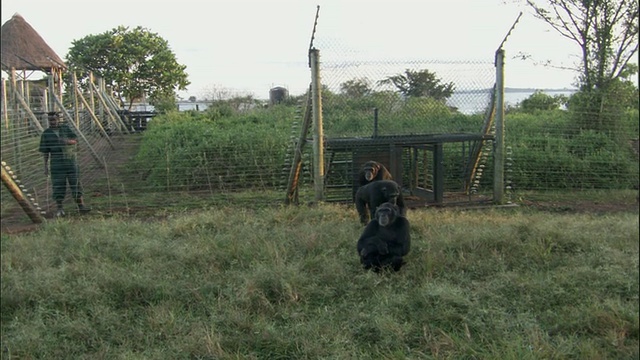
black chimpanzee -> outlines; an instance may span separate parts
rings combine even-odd
[[[355,201],[355,195],[358,188],[363,186],[371,182],[379,180],[392,180],[392,175],[383,164],[376,161],[366,161],[362,166],[358,174],[357,181],[353,187],[353,198]]]
[[[397,205],[399,207],[400,215],[405,216],[405,206],[402,192],[398,184],[392,180],[379,180],[367,184],[359,188],[355,196],[355,204],[362,224],[366,225],[374,216],[377,207],[381,204],[386,202],[390,202]]]
[[[362,186],[376,180],[392,180],[392,175],[383,164],[375,161],[367,161],[362,167],[358,177],[358,185]]]
[[[404,262],[403,257],[408,254],[410,247],[410,228],[408,220],[403,216],[400,215],[400,211],[397,205],[389,202],[385,202],[378,207],[375,213],[375,217],[365,228],[357,243],[357,250],[360,257],[360,261],[364,268],[378,272],[382,269],[388,267],[396,271],[400,270]]]

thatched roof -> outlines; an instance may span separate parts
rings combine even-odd
[[[1,61],[2,69],[8,71],[14,68],[17,70],[38,70],[47,72],[51,72],[51,69],[66,69],[64,62],[46,43],[40,35],[25,21],[23,17],[16,13],[13,17],[2,25],[1,30]]]

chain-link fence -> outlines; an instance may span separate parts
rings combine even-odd
[[[282,203],[294,194],[297,202],[314,201],[314,177],[311,112],[311,90],[303,94],[287,94],[285,88],[268,100],[255,99],[251,94],[229,92],[200,106],[182,106],[181,111],[159,115],[145,109],[128,112],[119,107],[99,82],[87,87],[67,87],[64,100],[48,94],[46,84],[27,81],[3,81],[1,130],[3,168],[37,213],[49,217],[53,210],[50,178],[44,175],[42,155],[37,151],[41,132],[47,127],[46,110],[56,108],[79,135],[79,164],[87,202],[100,214],[143,212],[156,215],[166,206],[200,207],[218,202],[252,204]],[[493,51],[488,49],[485,58],[465,61],[402,58],[402,53],[387,59],[366,59],[318,37],[313,45],[319,50],[324,160],[324,200],[351,202],[357,173],[363,163],[372,159],[385,165],[416,206],[432,203],[447,204],[491,201],[493,193],[495,117],[502,112],[496,105],[496,65]],[[619,105],[622,99],[604,99],[598,108],[572,105],[561,99],[549,98],[562,104],[556,109],[544,109],[529,103],[506,106],[505,117],[504,187],[509,201],[514,190],[632,189],[638,182],[638,110],[631,105]],[[2,191],[2,222],[30,222],[19,202],[4,185]]]
[[[492,132],[496,70],[490,50],[486,59],[462,61],[393,58],[369,60],[345,51],[330,41],[326,42],[319,38],[317,44],[320,49],[323,121],[327,145],[326,195],[328,199],[342,200],[355,190],[354,176],[366,161],[377,161],[388,167],[394,178],[417,203],[444,203],[486,200],[491,198],[490,192],[481,196],[480,187],[491,189],[490,178],[483,177],[482,173],[491,167]]]

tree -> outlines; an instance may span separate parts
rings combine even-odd
[[[546,6],[538,5],[537,1],[525,0],[527,5],[534,10],[536,16],[544,21],[560,34],[578,44],[582,53],[580,65],[575,69],[579,72],[578,83],[580,91],[572,96],[569,107],[573,114],[573,120],[578,128],[602,131],[611,131],[615,130],[627,104],[628,97],[637,94],[625,79],[637,73],[637,66],[629,62],[638,56],[638,0],[548,0]]]
[[[548,24],[561,35],[575,42],[580,46],[582,54],[580,70],[580,85],[583,90],[606,89],[608,84],[622,75],[630,60],[637,57],[638,47],[638,0],[549,0],[546,7],[539,5],[537,1],[531,0],[526,0],[527,5],[534,10],[536,16]]]
[[[102,78],[107,86],[120,101],[123,106],[128,102],[129,110],[134,101],[148,98],[151,104],[165,104],[175,100],[177,90],[185,90],[190,83],[184,66],[178,63],[166,40],[144,28],[139,26],[133,29],[121,26],[97,35],[90,35],[72,42],[72,46],[66,57],[67,64],[71,70],[79,73],[79,80],[86,80],[90,72]]]
[[[350,98],[360,98],[370,94],[372,92],[370,79],[365,78],[360,78],[356,79],[353,79],[345,82],[340,85],[341,93],[345,95]]]
[[[404,73],[389,77],[383,80],[379,81],[379,84],[390,84],[396,87],[400,93],[407,97],[429,97],[443,102],[453,94],[455,87],[452,82],[444,84],[437,78],[435,74],[426,69],[418,71],[407,69]]]
[[[537,110],[557,110],[568,101],[567,97],[563,95],[558,95],[552,96],[545,93],[537,89],[532,95],[525,99],[520,103],[520,107],[524,112],[531,113],[535,112]]]

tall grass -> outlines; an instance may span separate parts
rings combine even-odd
[[[146,219],[96,216],[79,221],[73,218],[47,223],[38,233],[1,236],[1,302],[2,358],[153,359],[434,359],[630,359],[639,357],[638,214],[552,214],[523,209],[474,211],[426,209],[409,211],[413,244],[405,267],[398,273],[375,274],[361,269],[354,246],[361,230],[354,208],[322,203],[314,207],[204,208],[198,211],[148,214]]]

